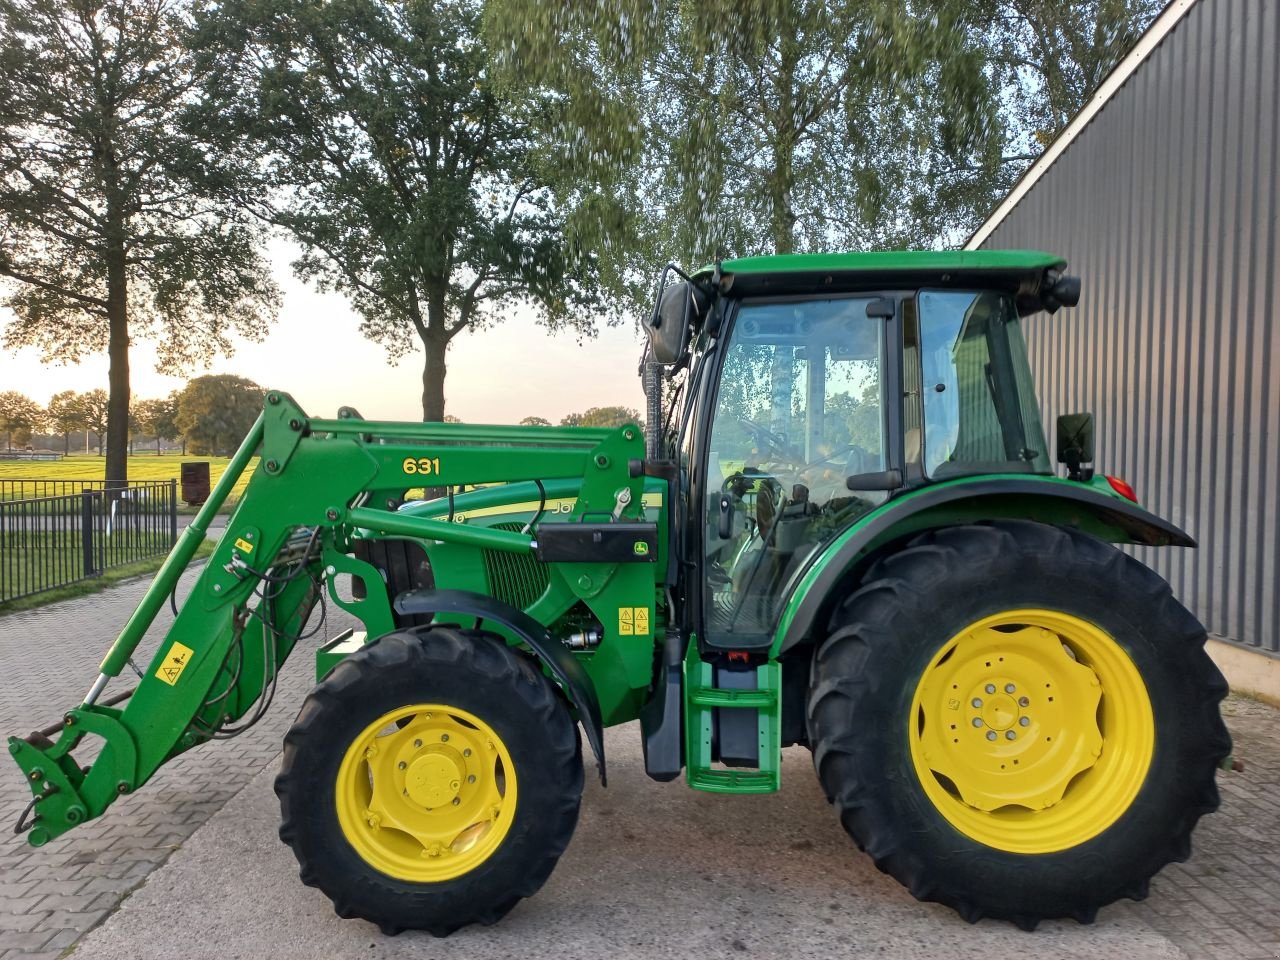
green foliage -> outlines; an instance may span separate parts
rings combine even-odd
[[[85,415],[79,396],[75,391],[67,390],[54,394],[49,401],[46,412],[46,423],[64,438],[64,454],[69,453],[69,433],[86,428]]]
[[[585,0],[573,3],[490,0],[484,22],[498,73],[516,91],[531,87],[542,104],[546,164],[561,173],[562,190],[586,194],[578,228],[602,250],[602,271],[620,270],[643,301],[645,271],[668,259],[698,266],[723,249],[731,254],[924,246],[961,239],[997,201],[1050,135],[1062,126],[1149,19],[1160,0],[789,0],[708,0],[694,4],[662,0]]]
[[[604,407],[592,407],[581,413],[571,413],[561,420],[561,426],[608,427],[621,426],[627,424],[635,424],[643,427],[644,422],[639,411],[625,406],[608,406]]]
[[[526,416],[519,421],[519,425],[526,426],[552,426],[552,423],[547,419],[537,416]]]
[[[21,445],[28,443],[32,433],[45,422],[45,411],[35,401],[16,391],[0,391],[0,429],[6,434],[6,448],[11,450],[15,440]]]
[[[305,0],[234,0],[203,6],[200,46],[217,79],[209,86],[210,122],[219,122],[227,139],[251,142],[265,151],[266,184],[277,192],[244,198],[257,213],[291,233],[306,249],[294,266],[304,279],[347,295],[362,318],[362,330],[398,358],[420,341],[425,349],[423,415],[429,421],[444,417],[445,352],[450,341],[467,328],[497,323],[501,309],[527,302],[548,324],[592,331],[597,319],[593,256],[565,236],[564,213],[528,154],[529,110],[499,100],[488,79],[488,56],[478,32],[480,4],[474,0],[387,2],[383,0],[348,0],[319,4]]]
[[[247,378],[231,375],[208,375],[193,379],[179,395],[176,423],[194,454],[228,455],[235,451],[261,412],[264,400],[264,389]]]
[[[208,156],[226,154],[203,137],[200,123],[182,123],[199,104],[196,67],[185,47],[188,7],[176,0],[108,0],[92,3],[57,0],[0,0],[0,276],[14,282],[4,304],[16,314],[5,335],[5,345],[41,347],[47,360],[65,361],[108,349],[111,361],[112,427],[107,475],[123,481],[129,393],[128,348],[130,341],[150,337],[158,345],[161,368],[171,370],[230,350],[232,332],[256,338],[275,309],[277,294],[258,251],[251,221],[224,199],[231,188],[226,159],[215,177]]]
[[[161,454],[161,440],[166,437],[173,437],[176,432],[176,401],[171,397],[167,399],[146,399],[138,401],[134,404],[131,417],[139,436],[155,438],[156,443],[156,456]]]
[[[108,433],[109,419],[109,397],[106,391],[99,387],[76,396],[76,402],[79,408],[84,426],[96,434],[99,457],[103,454],[104,441]]]
[[[1001,0],[995,6],[991,23],[993,60],[1005,71],[1001,86],[1009,92],[1010,115],[1017,118],[1016,132],[1024,138],[1023,145],[1033,152],[1047,145],[1078,111],[1116,63],[1130,50],[1167,0]]]

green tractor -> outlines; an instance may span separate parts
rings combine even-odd
[[[334,420],[310,418],[285,393],[269,393],[263,414],[111,649],[85,699],[54,726],[8,743],[35,796],[18,824],[38,846],[97,816],[181,752],[243,732],[270,706],[282,664],[332,602],[362,623],[316,650],[316,684],[285,739],[280,777],[281,837],[341,916],[445,935],[471,922],[492,923],[543,884],[572,837],[584,784],[582,734],[605,782],[604,727],[636,721],[648,776],[718,794],[777,792],[784,746],[807,746],[824,791],[853,840],[918,898],[1033,928],[1041,918],[1092,920],[1098,908],[1122,897],[1142,899],[1155,872],[1188,856],[1194,824],[1219,804],[1214,771],[1229,761],[1230,741],[1218,710],[1227,685],[1204,651],[1205,631],[1160,578],[1116,545],[1195,546],[1187,533],[1142,509],[1123,480],[1093,474],[1090,418],[1065,416],[1058,426],[1056,476],[1031,381],[1020,318],[1076,304],[1080,286],[1057,257],[1028,251],[775,256],[725,261],[689,276],[670,266],[660,284],[642,370],[649,404],[645,429],[477,426],[366,421],[345,407]],[[258,463],[222,538],[134,689],[106,697],[199,544],[214,513],[256,455]],[[73,753],[88,739],[100,749],[87,767]]]

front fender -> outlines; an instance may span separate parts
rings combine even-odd
[[[601,711],[596,690],[582,665],[566,647],[553,637],[543,625],[526,613],[493,597],[461,590],[416,589],[399,595],[393,604],[399,614],[450,613],[479,618],[500,624],[525,642],[561,685],[570,701],[577,710],[588,741],[596,758],[602,785],[606,784],[606,774]]]
[[[994,519],[1026,519],[1079,530],[1112,543],[1196,547],[1196,541],[1175,525],[1126,500],[1081,483],[1058,477],[1001,476],[959,480],[930,486],[892,499],[842,532],[807,565],[791,588],[770,649],[774,658],[803,641],[828,610],[833,591],[860,560],[887,543],[927,529]]]

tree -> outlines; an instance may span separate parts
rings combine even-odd
[[[609,427],[620,426],[630,423],[643,427],[643,420],[639,411],[625,406],[608,406],[606,407],[592,407],[581,413],[571,413],[561,420],[561,426]]]
[[[0,392],[0,429],[6,433],[6,449],[12,452],[13,442],[16,433],[20,446],[30,441],[30,434],[44,422],[44,411],[39,404],[19,392],[11,391]]]
[[[157,456],[161,455],[161,441],[170,416],[169,401],[164,399],[145,399],[137,402],[133,409],[133,419],[141,436],[149,436],[155,439]]]
[[[738,254],[919,244],[936,229],[931,202],[934,170],[945,163],[978,163],[1000,149],[999,115],[970,4],[949,0],[925,0],[908,10],[896,0],[708,0],[695,4],[633,0],[556,4],[493,0],[486,15],[486,31],[503,77],[557,94],[548,143],[572,145],[561,165],[568,178],[598,185],[599,232],[610,250],[634,250],[653,241],[626,226],[639,220],[684,262],[704,262],[722,248]],[[635,196],[652,208],[647,218],[629,204]]]
[[[0,276],[17,283],[5,303],[17,314],[5,337],[8,346],[40,345],[47,359],[62,361],[105,349],[110,360],[106,474],[108,484],[125,483],[130,392],[129,341],[151,336],[159,343],[162,369],[173,369],[230,349],[229,333],[258,337],[278,299],[246,217],[225,200],[230,165],[224,160],[214,178],[207,157],[226,155],[203,138],[201,123],[182,124],[183,118],[198,107],[200,75],[184,45],[189,29],[186,4],[173,0],[0,0],[0,119]]]
[[[347,295],[362,318],[362,330],[396,357],[405,354],[416,337],[424,349],[422,407],[425,420],[443,419],[447,347],[458,333],[497,321],[499,308],[519,302],[532,303],[543,322],[590,332],[594,327],[593,262],[565,233],[565,219],[529,151],[526,115],[497,98],[488,77],[486,51],[478,35],[480,0],[407,1],[343,0],[336,2],[231,0],[206,7],[200,42],[218,80],[206,92],[227,136],[263,145],[268,182],[275,190],[244,197],[256,214],[291,233],[307,250],[294,265],[299,276]]]
[[[561,189],[591,194],[579,208],[592,216],[578,228],[602,250],[601,272],[629,271],[628,291],[634,301],[642,266],[650,270],[669,259],[700,265],[722,250],[734,254],[933,245],[961,240],[989,211],[1137,37],[1165,0],[843,0],[584,0],[572,3],[490,0],[484,28],[498,74],[518,90],[529,87],[552,106],[541,113],[548,164],[562,173]]]
[[[1012,115],[1018,118],[1015,131],[1029,148],[1043,148],[1061,131],[1100,85],[1105,76],[1133,46],[1165,4],[1167,0],[998,0],[992,13],[989,35],[993,38],[994,58],[1006,71],[1002,85],[1008,92]]]
[[[181,438],[183,456],[186,452],[186,440],[181,435],[181,431],[177,424],[180,390],[174,390],[166,397],[152,401],[151,414],[151,427],[155,434],[157,441],[157,455],[159,455],[159,440]]]
[[[71,432],[87,429],[83,405],[79,396],[75,391],[69,390],[52,395],[47,408],[47,423],[64,438],[64,455],[69,454],[69,436]]]
[[[97,443],[98,455],[103,456],[104,441],[109,438],[110,410],[109,398],[106,391],[100,387],[77,396],[86,429],[95,432]]]
[[[249,379],[232,375],[209,375],[194,378],[179,395],[177,424],[195,454],[231,455],[249,431],[263,407],[264,389]]]
[[[519,421],[519,425],[526,426],[552,426],[551,422],[544,418],[536,416],[526,416]]]

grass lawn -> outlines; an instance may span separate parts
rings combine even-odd
[[[95,455],[72,455],[60,461],[0,461],[0,480],[13,479],[67,480],[102,480],[104,476],[104,459]],[[133,481],[160,481],[174,479],[179,480],[179,497],[181,496],[180,467],[183,462],[209,461],[211,486],[217,482],[229,462],[228,457],[138,454],[128,458],[128,480]],[[233,503],[238,499],[258,463],[255,457],[231,492],[228,503]],[[190,512],[180,500],[179,511]]]
[[[162,555],[147,560],[112,568],[95,577],[18,599],[0,603],[0,615],[7,613],[30,609],[61,600],[97,593],[123,580],[154,574],[166,558]],[[46,544],[24,551],[15,551],[15,560],[25,565],[23,558],[32,556],[32,552],[41,552],[39,559],[62,565],[74,573],[80,558],[79,549],[51,544]],[[18,592],[25,587],[27,573],[21,565],[11,565],[7,555],[0,559],[0,577],[5,578],[5,592]],[[215,547],[214,540],[207,540],[198,547],[195,559],[207,557]],[[16,585],[12,586],[8,583],[9,577],[17,577]],[[75,555],[68,557],[61,554],[68,549]]]

